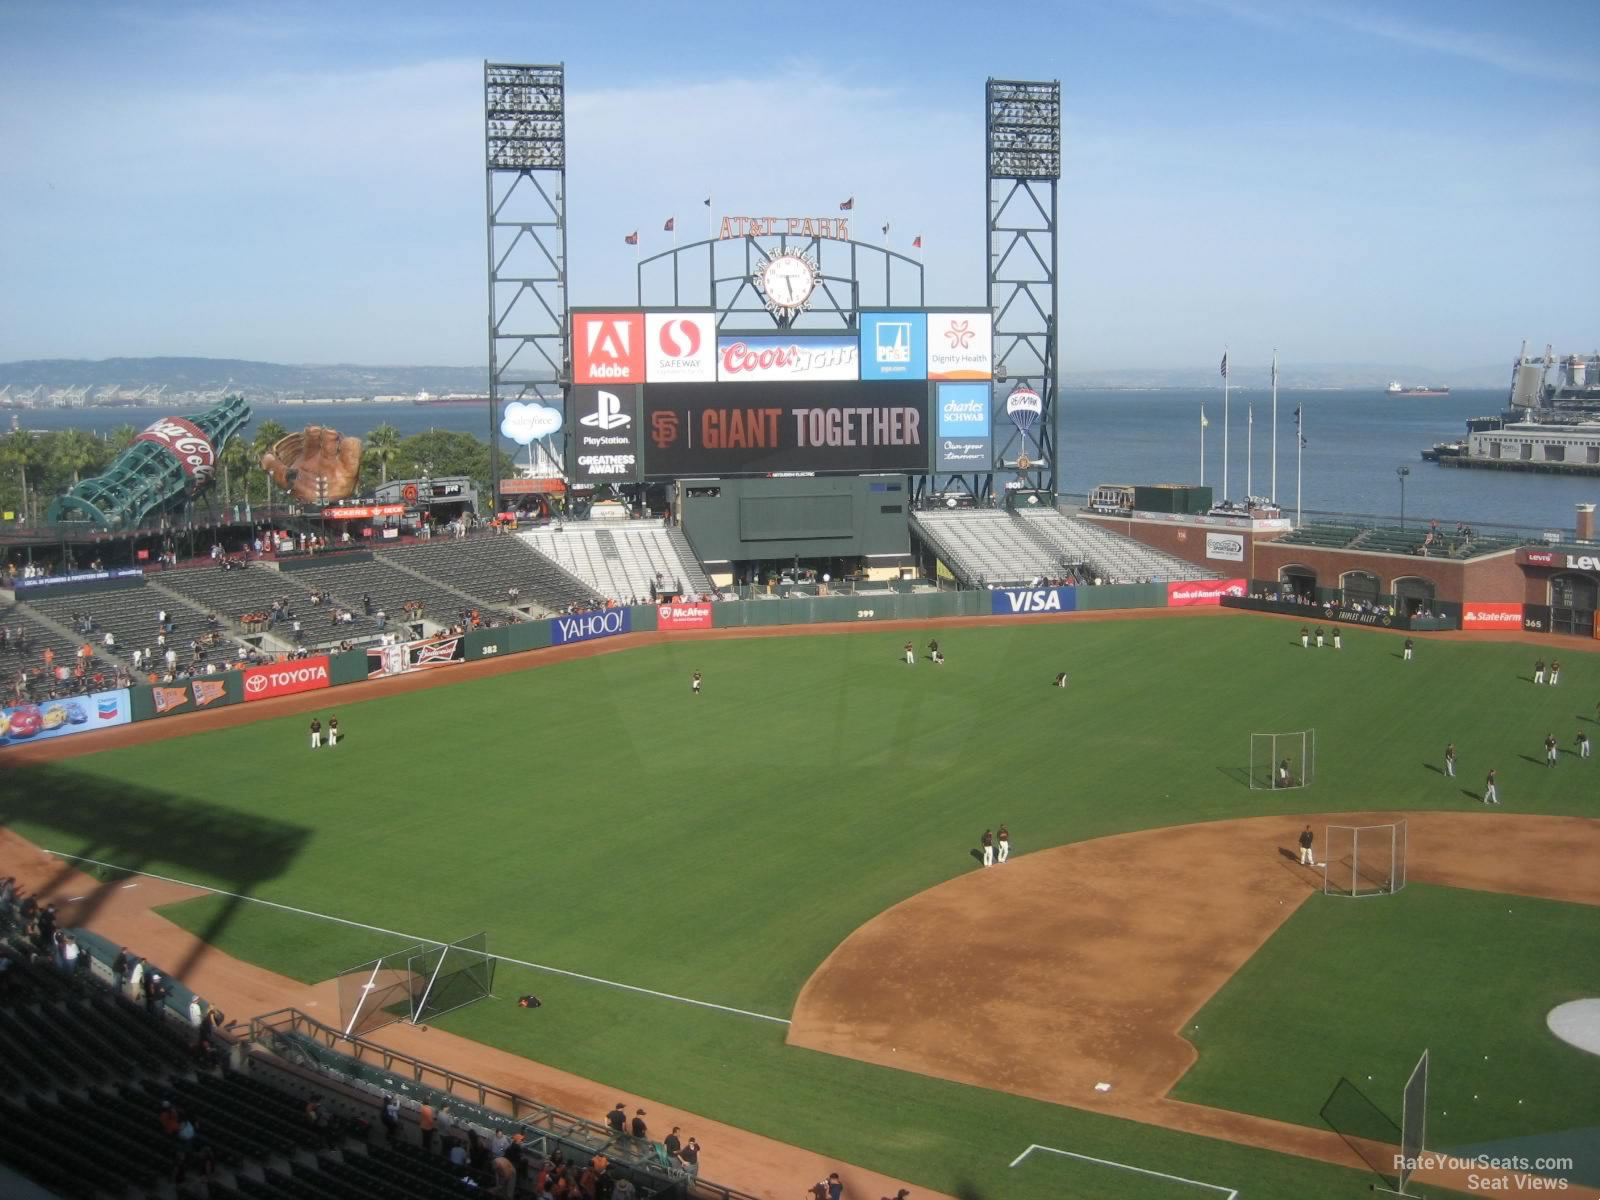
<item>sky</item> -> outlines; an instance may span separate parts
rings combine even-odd
[[[1230,350],[1233,362],[1378,362],[1465,366],[1509,360],[1523,338],[1569,351],[1600,346],[1600,6],[1588,1],[1126,0],[998,5],[894,0],[855,6],[641,3],[102,3],[0,1],[0,153],[0,359],[186,355],[307,363],[483,365],[486,355],[482,61],[565,64],[569,103],[567,200],[572,303],[632,304],[635,228],[646,254],[671,244],[661,224],[675,215],[681,241],[702,236],[708,194],[718,214],[838,215],[838,202],[853,196],[852,235],[905,250],[921,234],[930,303],[984,303],[983,98],[986,77],[1062,81],[1064,162],[1059,190],[1061,350],[1064,370],[1193,365]]]

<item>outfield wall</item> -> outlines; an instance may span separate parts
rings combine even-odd
[[[457,639],[435,637],[409,646],[451,647],[428,662],[414,662],[420,655],[390,655],[388,669],[377,669],[366,648],[202,676],[169,685],[138,684],[127,690],[127,718],[135,723],[212,708],[336,687],[425,668],[446,670],[453,665],[642,632],[664,632],[687,638],[714,629],[881,622],[1001,615],[1020,620],[1075,611],[1118,611],[1220,603],[1232,581],[1205,581],[1201,584],[1146,584],[1072,588],[1030,588],[927,592],[891,590],[846,596],[788,596],[740,601],[620,607],[468,632]]]

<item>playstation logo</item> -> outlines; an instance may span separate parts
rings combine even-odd
[[[617,395],[601,389],[597,396],[597,408],[595,412],[580,419],[581,424],[603,430],[610,430],[631,423],[631,416],[621,411],[621,401]]]

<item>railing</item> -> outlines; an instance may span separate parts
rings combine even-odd
[[[617,1166],[629,1172],[645,1197],[685,1194],[710,1200],[756,1200],[747,1194],[709,1181],[691,1178],[679,1167],[669,1164],[660,1143],[643,1143],[627,1135],[619,1135],[606,1126],[354,1035],[348,1036],[295,1009],[283,1009],[251,1019],[250,1038],[287,1061],[342,1076],[358,1084],[437,1106],[448,1101],[457,1124],[475,1124],[521,1134],[537,1150],[549,1142],[559,1143],[570,1159],[574,1151],[583,1159],[602,1152]]]

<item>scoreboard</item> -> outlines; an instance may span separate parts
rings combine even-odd
[[[571,473],[578,482],[603,483],[686,477],[727,477],[793,474],[929,473],[989,470],[992,454],[992,320],[987,310],[861,312],[857,331],[720,334],[710,310],[573,310],[571,336],[573,375],[568,407]]]

